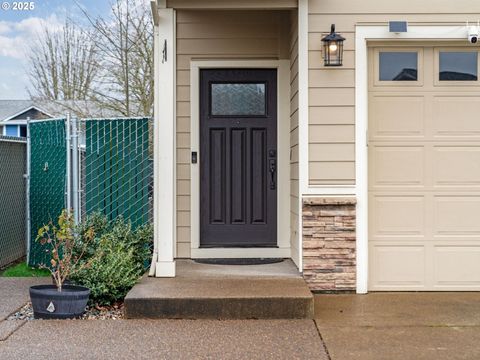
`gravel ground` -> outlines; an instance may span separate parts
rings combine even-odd
[[[115,320],[124,318],[124,307],[123,303],[118,303],[111,306],[107,306],[103,307],[97,306],[88,306],[85,312],[79,320]],[[33,314],[33,309],[30,302],[29,302],[15,313],[8,317],[8,320],[35,320]]]

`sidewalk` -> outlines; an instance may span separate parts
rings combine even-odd
[[[40,320],[28,322],[6,340],[0,343],[0,359],[67,359],[71,360],[82,359],[229,359],[309,359],[328,360],[313,321],[309,320],[248,320],[244,321],[234,320],[227,321],[205,320],[93,320],[45,321]]]
[[[36,278],[32,277],[26,278],[16,278],[0,277],[0,322],[21,307],[29,300],[29,287],[33,285],[43,284],[51,280],[48,278]]]
[[[31,285],[45,283],[45,278],[0,278],[0,359],[69,359],[193,359],[312,359],[328,360],[313,320],[254,320],[240,321],[190,320],[119,320],[15,321],[5,319],[29,300],[28,289]]]
[[[315,295],[315,322],[311,320],[120,320],[15,321],[7,320],[0,321],[0,354],[0,359],[69,359],[251,359],[388,360],[435,360],[480,359],[480,293],[374,293],[366,295]],[[45,279],[12,279],[0,278],[0,313],[4,318],[28,301],[28,285],[45,282]]]
[[[12,278],[0,277],[0,344],[8,338],[13,333],[24,324],[24,321],[6,321],[5,319],[26,303],[29,299],[29,295],[28,290],[30,286],[45,283],[45,278]]]

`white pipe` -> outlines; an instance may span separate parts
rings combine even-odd
[[[66,199],[66,208],[69,213],[72,211],[72,196],[71,175],[71,132],[70,134],[71,126],[71,117],[70,113],[67,113],[66,122]]]
[[[79,150],[78,143],[78,137],[77,118],[72,116],[72,136],[71,134],[73,148],[72,157],[72,173],[73,207],[73,211],[74,221],[75,225],[78,225],[80,217],[79,218],[80,213],[79,204],[79,171],[78,148]]]
[[[27,117],[27,131],[26,154],[26,176],[25,174],[26,182],[26,197],[25,201],[26,201],[25,205],[26,211],[26,252],[27,264],[29,264],[30,258],[31,231],[30,205],[30,177],[31,169],[30,165],[31,153],[30,147],[31,149],[30,125],[30,117]]]

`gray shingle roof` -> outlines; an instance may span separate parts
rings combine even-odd
[[[65,117],[68,111],[79,117],[105,118],[116,117],[122,117],[120,113],[106,109],[100,108],[97,103],[90,101],[77,100],[73,101],[66,101],[24,100],[0,100],[0,122],[33,106],[47,113],[55,118]]]
[[[32,106],[32,101],[28,100],[0,100],[0,121],[2,121],[7,118],[31,106]]]

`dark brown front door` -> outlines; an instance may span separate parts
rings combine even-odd
[[[262,69],[210,69],[201,71],[200,82],[200,247],[243,247],[268,246],[272,247],[277,245],[277,133],[277,71]]]

